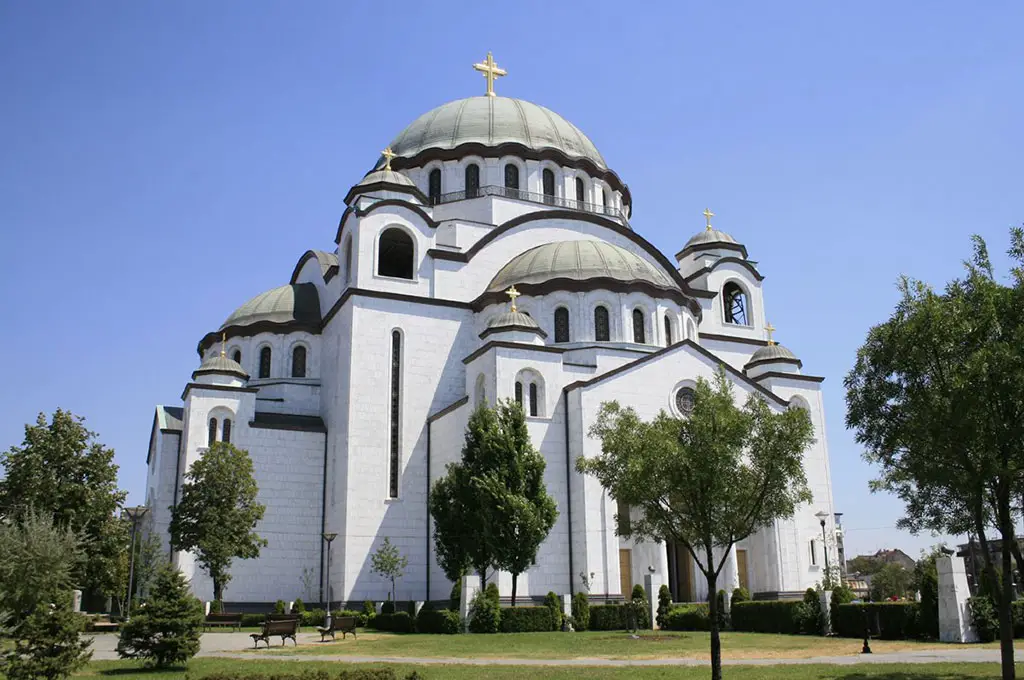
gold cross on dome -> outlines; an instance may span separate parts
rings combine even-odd
[[[225,347],[226,343],[226,331],[222,332],[222,336],[221,357],[225,357],[226,355]]]
[[[522,295],[513,285],[504,293],[510,298],[511,304],[510,312],[517,312],[516,302],[516,298]]]
[[[711,222],[711,218],[716,215],[712,212],[707,207],[703,213],[706,219],[706,228],[708,231],[712,230]]]
[[[493,88],[494,80],[499,77],[507,76],[507,71],[498,67],[493,59],[492,53],[489,51],[485,62],[473,64],[473,68],[478,71],[482,72],[487,81],[487,88],[486,95],[491,97],[496,96]]]
[[[381,152],[385,159],[385,170],[390,171],[391,169],[391,160],[397,156],[392,150],[390,146],[388,146]]]
[[[773,333],[776,329],[770,322],[766,324],[765,329],[768,334],[768,345],[776,345],[777,343],[773,339]]]

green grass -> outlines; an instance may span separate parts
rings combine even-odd
[[[390,665],[400,678],[414,670],[426,680],[478,680],[482,678],[497,680],[566,680],[584,678],[599,680],[687,680],[706,679],[710,673],[708,667],[684,667],[680,666],[611,668],[581,667],[542,667],[426,665],[397,665]],[[925,665],[887,665],[833,666],[812,665],[763,667],[745,666],[726,666],[723,674],[730,680],[957,680],[962,678],[995,680],[1000,677],[998,664],[929,664]],[[194,660],[188,664],[188,678],[197,679],[216,672],[253,673],[288,673],[298,675],[302,670],[323,669],[337,672],[348,665],[341,663],[270,661],[246,661],[207,658]],[[120,680],[185,680],[186,670],[146,671],[137,664],[126,662],[97,662],[90,665],[89,670],[73,677],[80,678],[116,678]],[[382,668],[381,664],[366,665],[367,668]],[[1024,665],[1018,665],[1018,673],[1024,672]]]

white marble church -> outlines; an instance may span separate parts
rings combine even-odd
[[[575,472],[576,457],[597,455],[600,443],[586,434],[601,403],[615,399],[649,419],[662,409],[683,416],[691,404],[692,385],[724,365],[738,400],[757,392],[775,409],[807,408],[818,435],[804,462],[814,502],[738,545],[725,570],[725,585],[742,585],[766,597],[803,590],[821,579],[826,558],[818,512],[835,532],[821,377],[802,374],[802,363],[790,350],[772,342],[759,270],[739,241],[707,223],[670,259],[646,240],[631,220],[631,191],[582,131],[547,107],[494,95],[494,79],[504,74],[490,57],[474,67],[486,77],[486,95],[456,100],[426,112],[398,134],[370,172],[348,191],[332,248],[302,253],[288,281],[244,303],[198,342],[200,361],[176,406],[157,406],[148,455],[148,495],[154,530],[166,541],[171,506],[178,501],[184,473],[214,439],[228,441],[250,452],[267,515],[256,530],[270,542],[257,560],[236,560],[224,599],[237,603],[327,599],[326,533],[337,533],[331,549],[330,592],[333,602],[384,598],[389,585],[370,571],[370,556],[386,536],[410,559],[406,576],[397,584],[399,600],[446,600],[452,587],[436,563],[427,504],[429,488],[460,453],[469,412],[479,403],[514,397],[524,405],[533,444],[547,460],[546,484],[558,505],[559,519],[539,552],[538,564],[519,579],[519,596],[580,591],[586,576],[592,598],[617,598],[652,569],[661,574],[678,602],[705,598],[702,579],[681,546],[631,542],[617,535],[616,506],[595,479]],[[172,555],[202,599],[212,599],[212,582],[189,553]],[[510,594],[510,578],[498,575],[502,596]],[[506,291],[512,286],[521,294],[512,310]]]

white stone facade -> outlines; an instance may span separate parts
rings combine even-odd
[[[257,560],[235,562],[225,598],[232,603],[327,599],[323,531],[336,532],[329,585],[332,602],[384,599],[389,585],[370,572],[370,556],[387,536],[410,561],[406,576],[397,584],[399,600],[447,600],[452,587],[434,561],[427,507],[428,488],[460,454],[466,420],[476,403],[514,397],[517,380],[534,404],[526,403],[531,440],[547,461],[546,482],[560,514],[532,569],[518,579],[521,597],[581,590],[581,574],[592,574],[591,595],[615,598],[654,569],[680,602],[706,598],[696,571],[672,546],[625,540],[616,534],[616,505],[593,478],[575,473],[574,459],[599,453],[599,442],[586,435],[602,402],[615,399],[649,419],[662,410],[676,414],[676,392],[726,365],[737,400],[757,391],[775,409],[808,408],[817,435],[804,463],[814,500],[789,521],[779,522],[741,543],[728,562],[723,582],[766,594],[799,591],[821,579],[825,561],[816,511],[834,515],[820,378],[803,375],[796,359],[749,364],[754,353],[768,345],[761,275],[738,243],[699,243],[683,248],[674,264],[626,224],[630,201],[612,172],[549,151],[525,149],[521,156],[497,148],[493,155],[435,159],[411,157],[397,168],[416,185],[355,186],[349,194],[332,252],[310,251],[299,261],[289,287],[315,286],[314,324],[294,310],[269,306],[208,335],[199,343],[202,361],[236,356],[248,378],[200,369],[186,387],[180,407],[158,407],[149,452],[148,504],[153,508],[152,526],[167,546],[167,525],[187,468],[207,450],[211,417],[218,421],[217,438],[224,438],[224,420],[232,421],[230,440],[252,456],[266,516],[256,530],[270,542]],[[540,331],[487,329],[488,322],[508,308],[487,286],[512,259],[538,246],[578,240],[595,241],[636,256],[671,283],[661,288],[641,285],[627,274],[593,275],[553,271],[548,278],[523,287],[517,307],[535,319]],[[466,166],[477,163],[482,187],[501,187],[505,164],[517,165],[522,193],[431,199],[430,171],[441,168],[444,195],[465,190]],[[212,584],[190,554],[173,554],[201,598],[212,597]],[[743,290],[746,324],[727,323],[722,291],[731,281]],[[394,258],[409,259],[411,279],[380,273]],[[555,175],[555,197],[540,199],[545,168]],[[597,306],[608,310],[608,339],[598,339]],[[393,244],[394,228],[412,243],[408,251]],[[568,322],[568,339],[554,319],[564,307]],[[312,593],[303,586],[303,570],[315,571]],[[583,182],[584,203],[574,203],[577,177]],[[500,574],[501,594],[510,594],[510,577]],[[305,353],[304,371],[298,367],[297,346]],[[393,467],[397,475],[397,496],[392,494]],[[401,358],[394,362],[395,334]]]

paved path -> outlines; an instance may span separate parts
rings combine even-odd
[[[334,661],[354,663],[393,663],[434,665],[438,664],[532,666],[591,666],[614,667],[639,666],[702,666],[710,664],[706,658],[614,659],[588,658],[564,659],[485,658],[392,657],[316,654],[289,655],[246,653],[239,650],[250,649],[252,642],[247,633],[211,633],[202,635],[199,656],[233,658],[251,660],[259,658],[298,662],[307,661]],[[999,663],[999,650],[967,646],[866,655],[828,656],[807,658],[723,659],[725,665],[793,665],[816,664],[848,665],[879,663],[915,664],[928,663]],[[93,644],[94,660],[118,659],[115,650],[118,637],[114,634],[97,634]],[[319,636],[315,634],[299,634],[299,645],[319,645]]]

